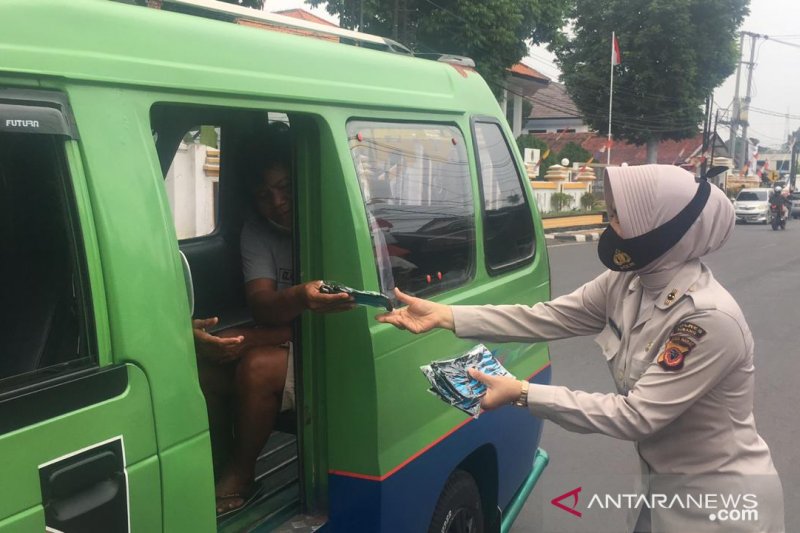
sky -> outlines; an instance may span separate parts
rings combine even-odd
[[[748,137],[759,139],[761,145],[777,147],[784,143],[787,133],[800,129],[800,0],[750,0],[750,14],[743,23],[742,30],[768,36],[792,45],[783,44],[769,39],[758,39],[755,48],[755,66],[751,91],[751,107]],[[523,62],[549,77],[557,80],[559,72],[551,54],[543,47],[533,47]],[[312,8],[300,0],[266,0],[265,10],[275,11],[300,7],[332,22],[337,21],[321,8]],[[735,72],[714,93],[715,104],[724,110],[730,108],[735,92]],[[747,70],[743,64],[740,85],[740,96],[744,97],[746,90]],[[745,38],[744,61],[749,61],[750,47],[750,38]],[[728,140],[728,129],[724,126],[718,126],[718,132],[724,139]]]

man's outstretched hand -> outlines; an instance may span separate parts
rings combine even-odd
[[[218,323],[218,317],[212,317],[205,319],[192,319],[192,325],[196,351],[198,356],[209,361],[220,363],[220,364],[232,361],[241,356],[244,343],[244,336],[223,337],[212,334],[207,331]]]
[[[347,311],[356,307],[352,297],[346,293],[324,293],[319,290],[323,286],[324,282],[320,280],[315,280],[301,285],[302,297],[306,308],[312,311],[325,313]]]

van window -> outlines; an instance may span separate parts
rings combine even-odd
[[[524,263],[533,257],[535,244],[531,211],[522,187],[522,180],[509,147],[498,124],[487,122],[475,122],[473,126],[478,158],[484,217],[484,243],[487,268],[491,272],[502,270]]]
[[[91,363],[90,340],[94,338],[89,302],[85,292],[85,264],[81,238],[74,207],[70,176],[65,157],[64,140],[56,136],[0,132],[0,243],[4,259],[0,264],[4,285],[0,298],[0,389],[7,389],[19,384],[46,378],[75,367],[84,367]]]
[[[221,128],[215,125],[197,125],[186,131],[174,155],[165,178],[165,184],[179,240],[203,236],[213,233],[217,226],[218,214],[220,157],[220,140]]]
[[[467,156],[463,137],[458,129],[450,125],[353,121],[347,125],[350,147],[363,197],[369,215],[378,267],[383,263],[382,257],[388,257],[394,285],[411,294],[432,294],[462,284],[471,277],[474,268],[475,230],[473,200]],[[379,272],[383,292],[391,291],[385,273]]]

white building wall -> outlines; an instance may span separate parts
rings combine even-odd
[[[182,142],[176,153],[165,180],[165,185],[172,210],[178,239],[184,239],[209,234],[214,231],[215,212],[214,197],[214,184],[219,179],[215,176],[207,176],[204,170],[206,162],[208,148],[204,145],[195,143],[188,145]]]

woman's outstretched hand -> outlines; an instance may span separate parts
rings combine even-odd
[[[487,390],[481,401],[481,407],[485,410],[491,410],[511,403],[519,398],[522,390],[522,383],[517,379],[511,376],[494,376],[483,373],[474,368],[469,368],[468,372],[471,377],[481,382],[487,386]]]
[[[405,329],[414,333],[422,333],[438,327],[446,329],[454,330],[454,321],[452,312],[449,306],[410,296],[395,288],[395,294],[398,300],[407,306],[388,313],[377,315],[376,319],[380,322],[392,324],[400,329]]]

